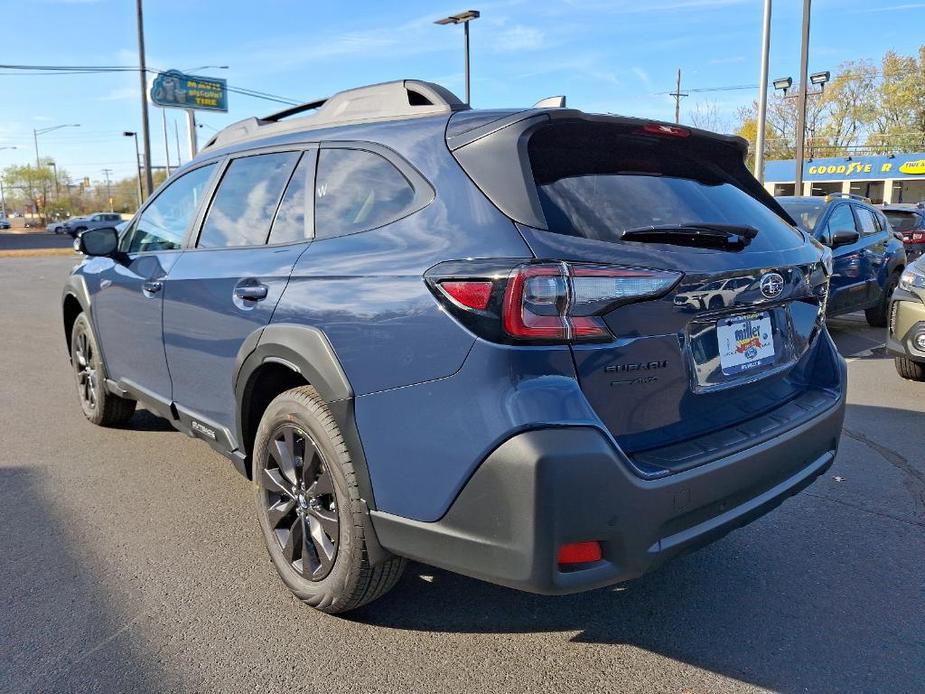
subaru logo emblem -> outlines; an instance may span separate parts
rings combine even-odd
[[[784,280],[782,276],[775,272],[765,274],[761,279],[760,284],[761,293],[767,298],[772,299],[777,298],[783,292],[784,286]]]

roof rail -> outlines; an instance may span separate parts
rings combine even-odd
[[[330,97],[291,107],[262,118],[251,117],[229,125],[210,139],[203,149],[208,149],[255,137],[310,128],[318,128],[350,123],[418,117],[469,109],[455,94],[440,85],[418,80],[400,80],[360,87],[339,92]],[[284,122],[286,118],[312,110],[316,112],[312,115],[292,121]]]
[[[839,198],[846,198],[853,199],[869,203],[872,201],[868,198],[858,194],[839,192],[828,193],[825,197],[826,201],[830,199]]]

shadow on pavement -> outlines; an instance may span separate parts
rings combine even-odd
[[[0,587],[3,597],[3,608],[0,612],[0,630],[6,651],[0,659],[0,692],[101,691],[129,691],[152,692],[161,690],[156,664],[132,637],[131,628],[140,616],[124,618],[113,597],[92,569],[93,562],[87,547],[70,533],[67,519],[59,516],[54,502],[46,499],[42,476],[24,468],[1,468],[0,473],[0,504],[2,523],[0,531]]]
[[[403,581],[389,596],[350,616],[361,622],[398,629],[458,633],[490,633],[575,632],[574,643],[630,646],[777,691],[841,692],[846,691],[921,691],[925,652],[922,560],[925,556],[925,518],[881,518],[875,508],[854,507],[838,498],[829,482],[820,481],[747,529],[735,531],[718,543],[667,564],[655,572],[623,586],[563,597],[533,596],[417,564],[411,565]],[[874,507],[888,503],[886,493],[877,486],[877,477],[893,474],[883,462],[870,459],[874,454],[843,438],[842,447],[855,446],[848,461],[843,450],[833,470],[858,477],[858,468],[872,467],[867,503]],[[883,408],[849,407],[849,416],[868,419],[876,409],[884,417],[921,417],[920,413]]]

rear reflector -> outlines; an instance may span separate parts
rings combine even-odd
[[[599,542],[595,541],[588,541],[563,545],[559,548],[558,561],[558,565],[567,565],[587,563],[598,561],[602,559],[602,552]]]
[[[480,310],[484,310],[488,305],[493,285],[491,281],[444,281],[438,285],[444,293],[457,303],[467,308]]]

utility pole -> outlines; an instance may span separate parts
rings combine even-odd
[[[161,107],[162,116],[163,130],[166,164],[166,171],[168,178],[170,174],[170,154],[168,132],[166,114],[166,109]]]
[[[136,0],[137,33],[138,37],[139,65],[139,73],[142,113],[142,131],[145,165],[144,176],[149,195],[153,188],[153,180],[150,166],[151,156],[151,147],[149,126],[147,92],[147,72],[145,60],[145,54],[142,0]]]
[[[102,171],[105,177],[107,192],[107,197],[109,202],[110,212],[113,212],[113,199],[111,193],[111,183],[110,176],[113,170],[105,167]]]
[[[194,109],[186,109],[188,123],[189,143],[189,159],[192,160],[196,155],[198,150],[197,135],[197,127],[195,113]]]
[[[131,131],[123,131],[123,136],[134,137],[136,156],[138,191],[138,198],[139,208],[143,204],[144,198],[142,188],[142,183],[141,162],[139,149],[137,132]]]
[[[2,177],[0,177],[0,213],[4,219],[7,217],[5,202],[5,193],[4,193]]]
[[[808,86],[808,53],[810,30],[811,0],[804,0],[803,11],[801,57],[798,111],[798,117],[796,131],[795,182],[794,194],[798,196],[803,195],[803,173],[806,117]]]
[[[175,118],[174,122],[176,151],[176,155],[177,167],[179,167],[182,163],[180,151],[180,147],[179,128],[177,120]]]
[[[764,145],[767,116],[768,78],[772,0],[764,0],[762,44],[759,86],[758,119],[755,148],[754,171],[756,177],[760,183],[764,184]]]
[[[675,98],[675,123],[680,123],[680,101],[682,97],[687,97],[689,94],[681,92],[681,69],[679,68],[677,72],[676,85],[676,90],[668,94]]]

